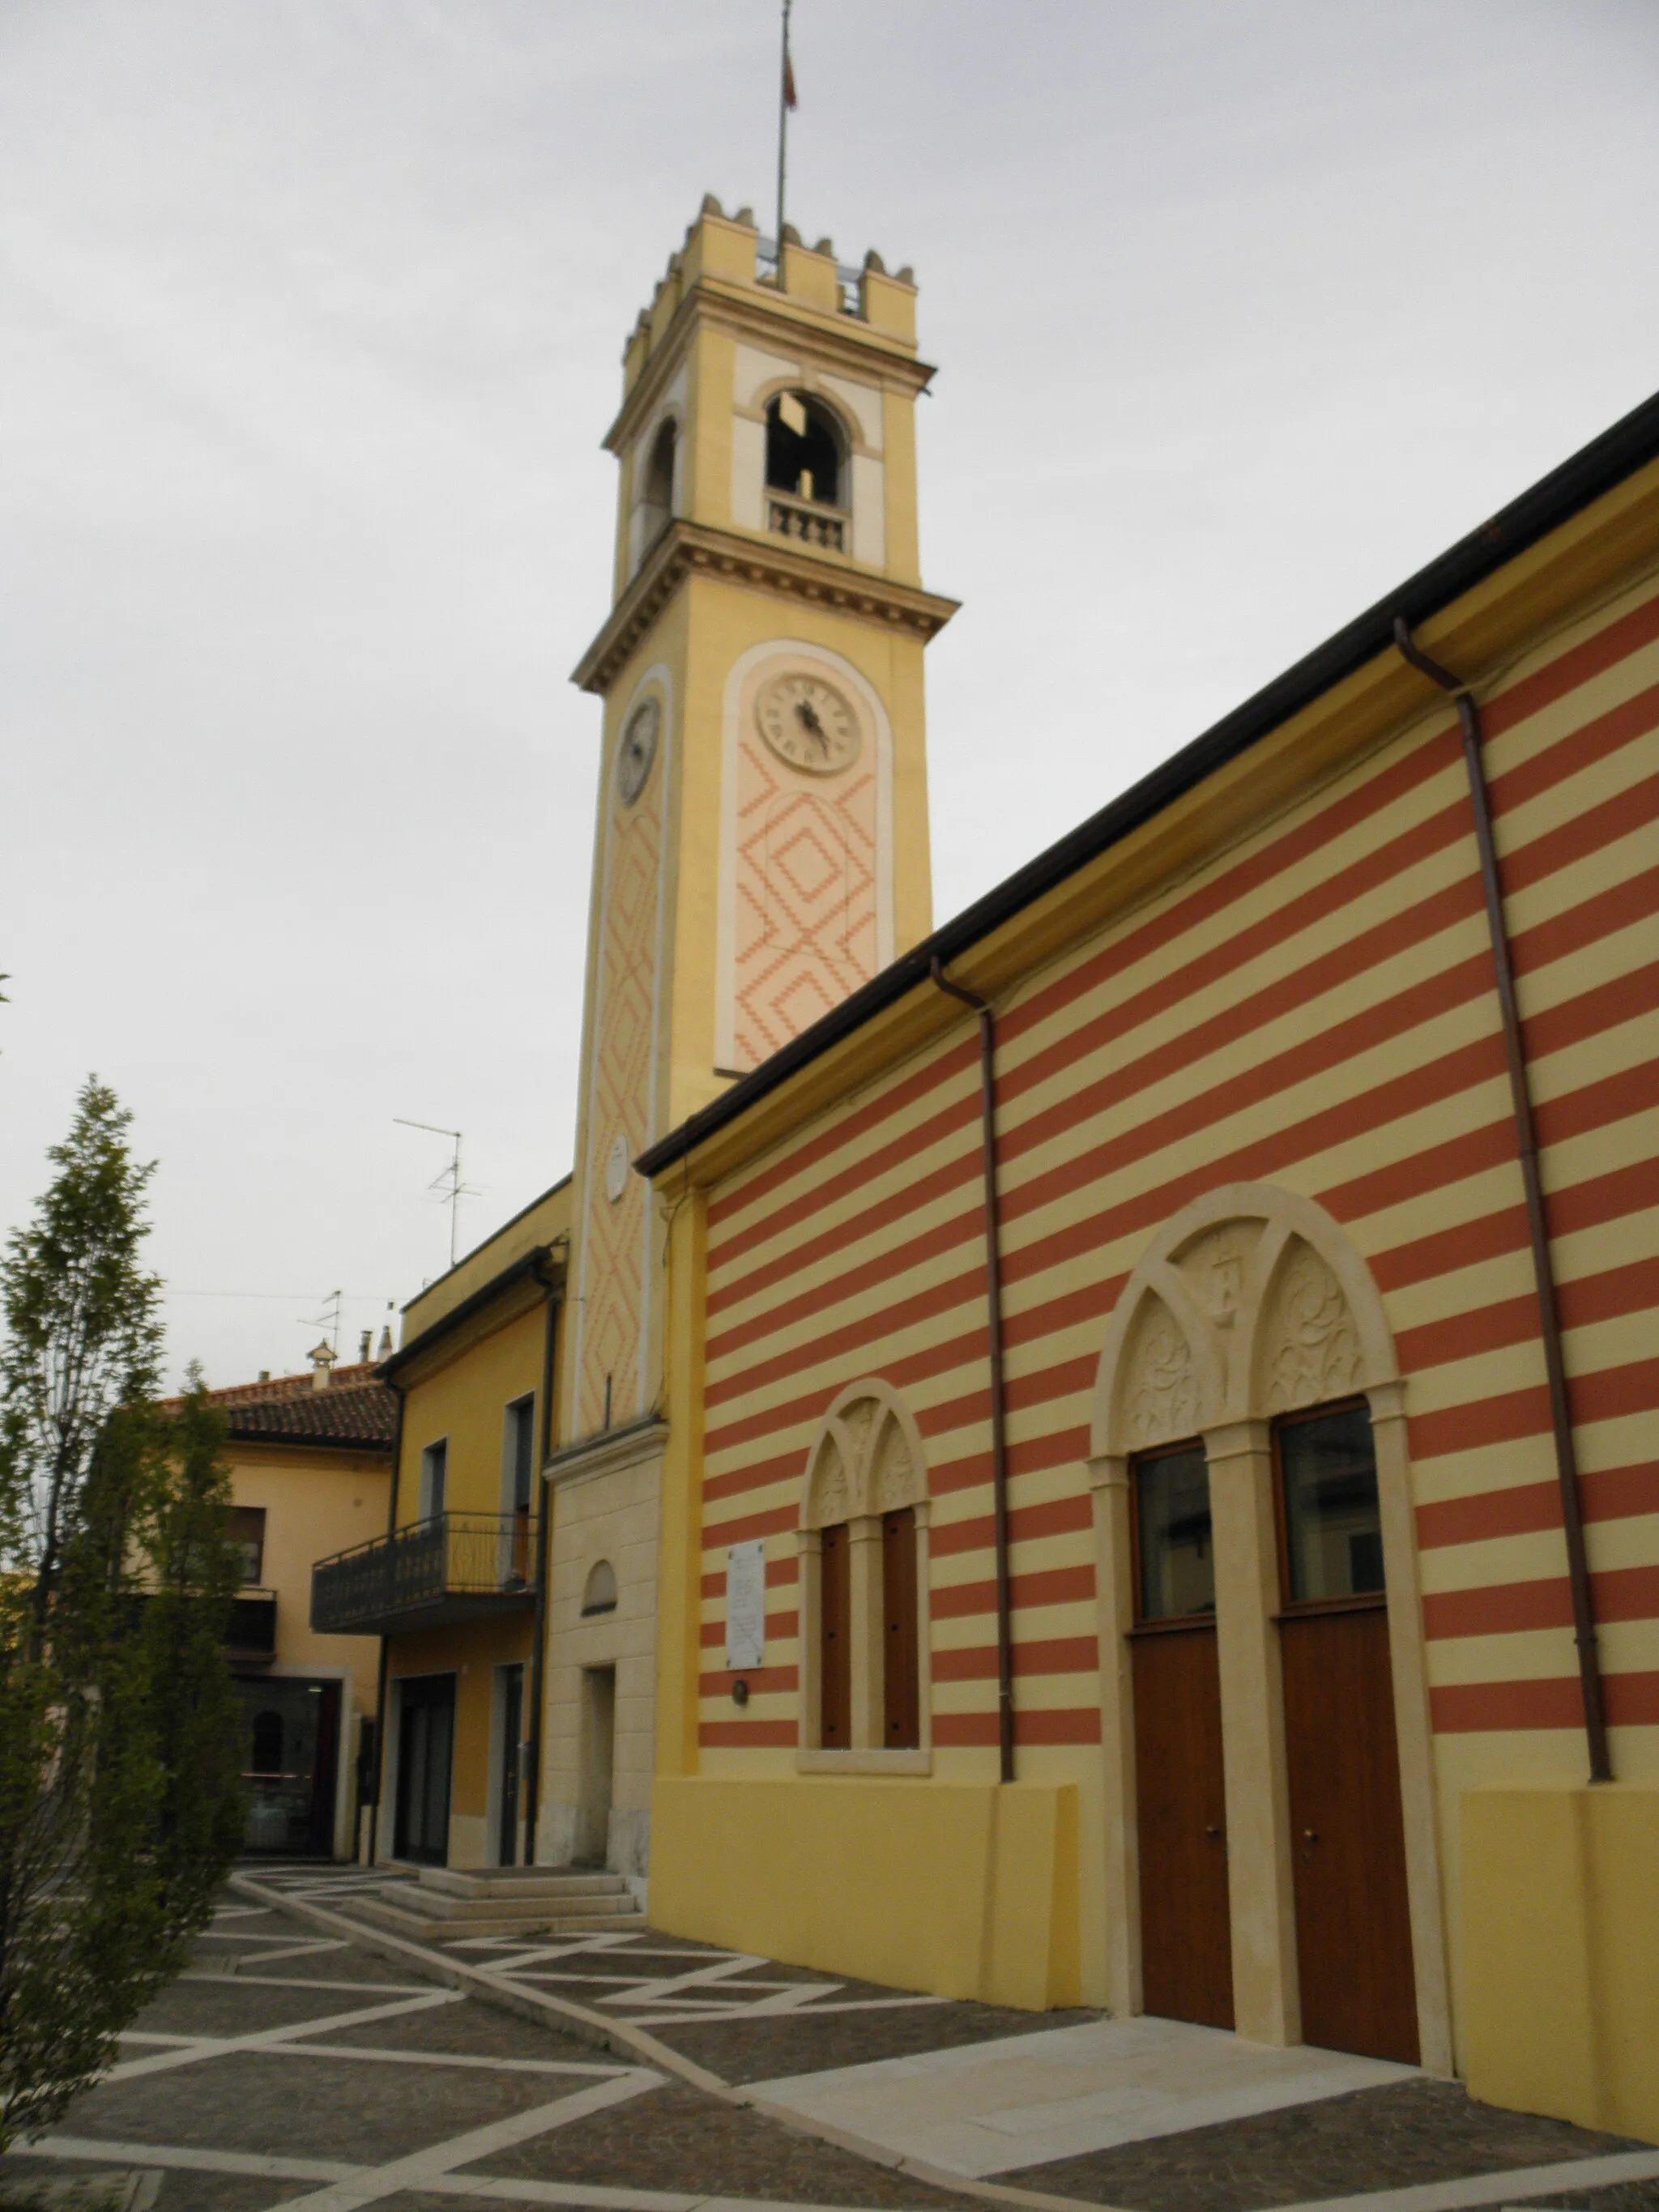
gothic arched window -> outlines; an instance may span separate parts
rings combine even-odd
[[[922,1749],[925,1735],[927,1472],[920,1431],[901,1398],[885,1383],[873,1380],[851,1385],[831,1405],[809,1455],[802,1513],[804,1741],[809,1748],[831,1752],[909,1752]]]

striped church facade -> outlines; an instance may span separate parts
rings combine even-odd
[[[1659,467],[1631,447],[1488,549],[1401,601],[1426,648],[1474,686],[1539,1155],[1613,1779],[1593,1787],[1541,1312],[1469,780],[1455,707],[1387,641],[1386,608],[1240,738],[1150,787],[1102,834],[929,941],[908,969],[647,1156],[670,1226],[672,1465],[665,1637],[656,1817],[653,1907],[662,1925],[873,1978],[1026,2003],[1148,2004],[1160,1841],[1148,1808],[1202,1764],[1202,1666],[1151,1717],[1157,1620],[1146,1618],[1151,1474],[1207,1463],[1216,1556],[1209,1612],[1220,1641],[1215,1881],[1226,1985],[1194,2014],[1272,2040],[1299,2040],[1316,2008],[1296,1817],[1297,1728],[1324,1727],[1335,1745],[1392,1723],[1400,1856],[1408,2021],[1383,2053],[1482,2078],[1498,2099],[1632,2125],[1630,2102],[1577,2103],[1505,2018],[1528,1988],[1571,1978],[1616,2049],[1645,2002],[1613,1954],[1659,1934],[1593,1923],[1659,1836]],[[1371,1428],[1388,1620],[1382,1709],[1333,1676],[1314,1718],[1287,1711],[1292,1615],[1284,1424],[1351,1408]],[[980,1022],[946,983],[991,1007],[1006,1522],[1000,1550]],[[894,1638],[915,1639],[915,1680],[895,1682]],[[750,1583],[734,1637],[728,1585]]]

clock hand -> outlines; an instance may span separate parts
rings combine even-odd
[[[798,700],[795,708],[796,716],[802,725],[817,741],[823,754],[827,757],[828,750],[827,736],[817,711],[808,700]]]

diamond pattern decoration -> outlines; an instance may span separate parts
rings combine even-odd
[[[740,1071],[756,1066],[872,976],[877,966],[876,778],[866,763],[846,776],[810,787],[781,769],[757,739],[744,735],[738,748],[734,1064]]]

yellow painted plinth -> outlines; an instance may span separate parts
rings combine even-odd
[[[1659,2141],[1659,1788],[1612,1784],[1592,1787],[1498,1787],[1468,1792],[1462,1800],[1466,2063],[1470,2094],[1496,2106],[1564,2118],[1589,2128]]]
[[[850,1777],[757,1779],[659,1776],[654,1786],[650,1908],[653,1925],[675,1934],[896,1988],[1033,2009],[1079,2002],[1077,1791],[1073,1784],[986,1785]]]

